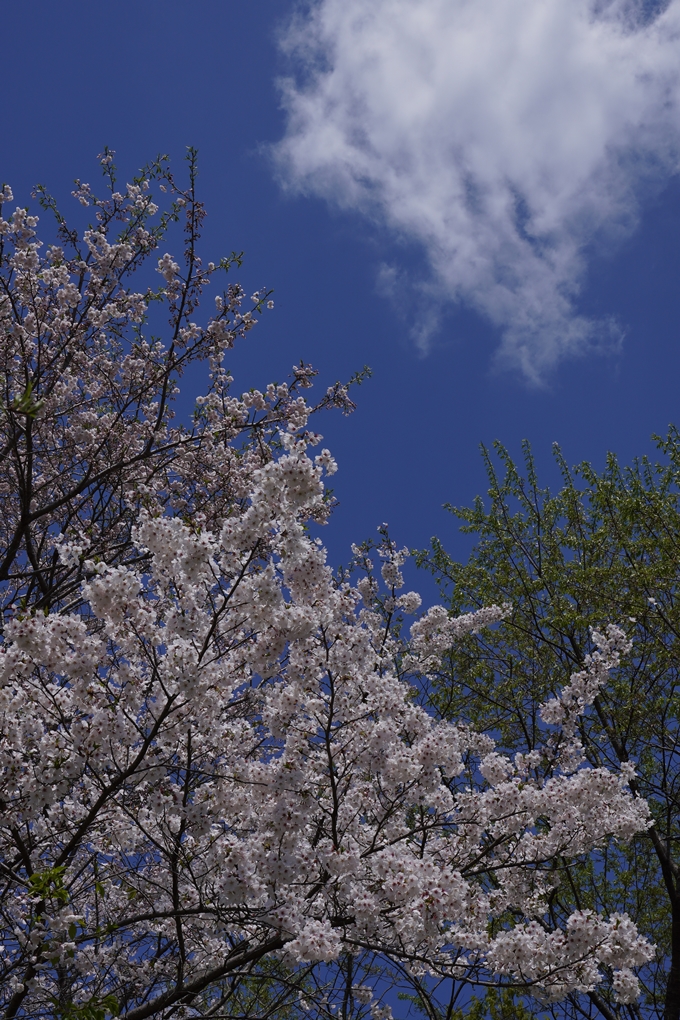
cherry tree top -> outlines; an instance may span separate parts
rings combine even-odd
[[[346,974],[344,997],[356,1014],[382,1012],[369,983],[356,984],[377,959],[404,972],[526,988],[547,1001],[595,988],[607,972],[620,1002],[638,995],[633,969],[653,953],[626,916],[601,917],[585,909],[556,923],[547,906],[560,880],[560,861],[589,853],[609,837],[627,838],[648,825],[648,806],[628,790],[630,775],[586,766],[578,739],[578,721],[628,644],[618,627],[596,636],[598,650],[543,713],[545,740],[534,753],[509,760],[485,734],[435,719],[420,706],[409,678],[423,678],[457,637],[500,620],[512,607],[492,607],[456,620],[436,605],[404,632],[403,616],[419,611],[419,596],[402,592],[404,555],[384,532],[376,549],[354,548],[360,580],[334,575],[309,525],[326,522],[332,507],[323,480],[337,465],[307,421],[321,407],[353,408],[345,386],[336,383],[315,406],[303,397],[314,373],[306,364],[293,369],[293,381],[234,396],[222,357],[253,326],[270,297],[257,291],[245,313],[242,288],[231,284],[215,297],[215,311],[204,326],[197,321],[200,294],[240,257],[203,267],[196,250],[203,211],[195,196],[195,154],[190,154],[190,187],[181,190],[162,159],[119,192],[110,152],[100,158],[109,186],[104,200],[79,182],[74,193],[96,220],[80,237],[41,189],[42,205],[57,213],[58,242],[43,250],[36,237],[37,218],[20,208],[0,220],[1,513],[4,640],[0,651],[1,901],[0,1002],[3,1016],[161,1017],[216,1014],[258,999],[252,982],[265,976],[281,1001],[327,1011],[329,983]],[[209,385],[189,428],[173,423],[172,397],[183,368],[196,359],[209,362]],[[166,229],[184,220],[184,260],[158,253]],[[136,292],[129,281],[149,259],[155,259],[162,284]],[[156,306],[167,314],[167,342],[146,338],[144,322]],[[169,199],[165,214],[153,202],[152,185]]]

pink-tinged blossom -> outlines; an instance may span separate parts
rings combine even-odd
[[[141,988],[141,952],[165,915],[180,919],[193,975],[221,960],[230,972],[221,934],[297,963],[332,963],[344,950],[366,946],[439,973],[459,969],[451,947],[464,949],[476,966],[526,982],[537,994],[550,999],[597,986],[601,964],[621,972],[615,987],[626,1002],[636,988],[629,968],[645,961],[651,951],[627,918],[574,914],[564,930],[548,930],[530,918],[544,914],[553,884],[552,860],[586,854],[611,835],[626,840],[649,823],[647,805],[629,794],[626,776],[581,766],[565,771],[558,759],[541,781],[522,780],[517,764],[463,727],[435,720],[414,702],[410,686],[392,670],[393,648],[380,630],[363,623],[359,592],[337,582],[303,522],[323,496],[322,468],[309,458],[304,438],[284,433],[285,445],[261,468],[237,460],[230,470],[244,474],[245,501],[232,509],[219,534],[196,530],[178,518],[141,513],[133,535],[144,565],[101,566],[81,589],[86,613],[26,617],[11,624],[0,660],[10,659],[1,693],[7,726],[2,744],[6,833],[29,827],[44,862],[65,861],[70,913],[78,915],[77,931],[92,929],[94,882],[105,891],[97,909],[112,933],[98,945],[112,987]],[[508,608],[495,608],[454,620],[434,608],[412,627],[411,669],[457,637],[503,618]],[[92,943],[62,939],[53,916],[49,945],[90,973]],[[488,939],[488,919],[508,911],[526,919]],[[388,584],[396,584],[403,550],[383,559]],[[169,960],[153,978],[158,995],[175,980]],[[480,784],[470,786],[463,762],[477,755]],[[604,652],[588,669],[613,662],[614,631]],[[117,875],[130,857],[147,863],[126,871],[124,894]],[[186,861],[173,881],[170,863],[179,852]],[[129,890],[145,909],[130,913]],[[10,954],[20,955],[19,942],[10,940]],[[49,959],[38,946],[34,959]]]
[[[4,443],[10,467],[0,474],[0,527],[8,554],[1,578],[6,628],[0,650],[0,858],[4,867],[0,1003],[10,1015],[49,1015],[65,988],[78,1008],[113,995],[128,1020],[174,1015],[182,1002],[262,961],[298,969],[319,964],[318,978],[366,953],[397,961],[412,973],[518,981],[546,1000],[594,989],[608,967],[622,1003],[636,996],[635,969],[653,952],[626,916],[603,917],[581,910],[557,926],[547,909],[557,881],[554,863],[587,855],[609,838],[629,839],[650,824],[647,804],[629,792],[632,766],[618,773],[586,766],[577,741],[577,723],[627,644],[617,627],[595,637],[599,649],[542,714],[555,733],[540,761],[501,754],[489,736],[434,717],[419,704],[415,685],[456,640],[505,618],[511,607],[496,605],[456,619],[436,605],[413,624],[408,641],[400,631],[401,614],[419,610],[417,593],[401,593],[405,556],[381,528],[381,544],[352,549],[363,579],[334,575],[309,523],[326,523],[331,509],[324,481],[337,465],[307,421],[320,408],[353,409],[346,385],[331,386],[316,408],[303,399],[315,372],[305,363],[295,367],[292,381],[233,396],[222,358],[235,336],[247,333],[258,311],[239,312],[244,291],[230,283],[205,328],[198,325],[198,299],[208,273],[192,255],[180,273],[171,255],[159,259],[164,291],[146,297],[165,302],[176,340],[167,346],[139,335],[147,300],[126,286],[128,268],[158,246],[149,175],[102,200],[80,183],[75,197],[103,215],[75,254],[51,248],[44,257],[35,238],[36,219],[20,210],[0,223],[4,244],[0,266],[14,301],[1,303]],[[212,378],[189,430],[173,425],[169,388],[187,363],[207,358]],[[198,216],[196,200],[157,168],[177,210]],[[30,469],[32,523],[26,532],[22,482]],[[372,991],[359,984],[356,1001],[369,1004]],[[370,1007],[375,1020],[390,1013],[376,1001]]]

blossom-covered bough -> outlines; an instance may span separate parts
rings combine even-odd
[[[648,824],[647,806],[626,787],[631,775],[586,767],[578,739],[578,720],[627,645],[615,626],[595,638],[598,650],[542,715],[554,734],[541,755],[508,758],[496,752],[491,737],[434,718],[421,707],[409,678],[422,678],[456,637],[499,620],[509,607],[493,607],[457,620],[435,606],[403,634],[400,619],[421,604],[413,593],[401,594],[403,555],[384,532],[373,557],[382,564],[380,585],[367,546],[354,549],[362,578],[333,574],[310,524],[326,522],[331,506],[323,484],[336,465],[307,424],[310,412],[329,405],[352,409],[346,387],[335,385],[314,408],[298,392],[310,386],[311,369],[295,368],[293,382],[233,397],[222,357],[237,336],[250,330],[269,295],[258,291],[244,314],[242,289],[232,285],[215,298],[216,312],[204,327],[195,321],[200,293],[230,261],[203,268],[195,252],[202,211],[194,196],[195,158],[190,156],[190,187],[181,191],[162,160],[119,193],[109,152],[101,159],[111,187],[104,201],[80,183],[75,194],[97,217],[82,239],[59,219],[60,244],[42,252],[34,235],[36,220],[20,208],[0,221],[2,422],[0,478],[4,631],[1,651],[0,998],[2,1017],[80,1017],[271,1016],[302,1009],[320,1016],[386,1015],[379,1000],[380,974],[518,986],[548,1001],[597,986],[602,968],[610,971],[621,1003],[636,997],[634,969],[652,953],[626,916],[600,917],[584,909],[553,930],[546,907],[560,880],[560,862],[588,853],[609,837],[627,838]],[[189,429],[172,424],[171,397],[183,368],[197,358],[210,361],[210,386]],[[187,241],[183,267],[157,249],[167,227],[184,216]],[[126,281],[152,256],[163,280],[159,290],[132,291]],[[158,305],[169,320],[169,342],[147,341],[142,326]],[[154,184],[169,196],[169,213],[161,214],[150,196]]]

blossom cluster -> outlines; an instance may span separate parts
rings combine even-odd
[[[599,964],[617,969],[617,987],[626,1001],[637,991],[631,968],[651,953],[627,919],[574,914],[564,931],[548,931],[533,918],[543,915],[556,877],[551,862],[584,854],[612,834],[625,840],[648,823],[647,804],[631,796],[625,778],[600,769],[559,770],[540,782],[529,781],[487,738],[433,718],[414,702],[408,683],[395,674],[379,634],[362,622],[359,590],[334,579],[321,545],[310,537],[305,523],[323,500],[323,464],[316,463],[304,438],[284,432],[278,454],[258,469],[237,461],[248,498],[224,520],[219,533],[196,528],[178,517],[141,512],[133,537],[145,566],[101,564],[83,586],[79,612],[16,616],[8,626],[0,661],[5,862],[27,845],[27,857],[15,864],[12,929],[6,931],[4,965],[30,1001],[48,998],[66,967],[76,998],[124,990],[129,1016],[137,1017],[150,985],[161,1002],[177,982],[178,959],[183,959],[183,988],[210,972],[229,974],[239,963],[233,945],[277,955],[292,964],[335,961],[343,952],[369,949],[404,960],[415,970],[460,971],[451,947],[464,947],[471,965],[527,982],[548,998],[597,985]],[[433,610],[412,626],[411,661],[432,656],[430,634],[446,629]],[[503,610],[452,620],[448,640],[496,620]],[[488,920],[510,912],[524,919],[490,937]],[[40,876],[53,876],[41,899],[30,894]]]
[[[597,986],[602,967],[615,970],[614,985],[622,1003],[638,994],[633,969],[653,952],[626,917],[575,913],[562,928],[550,925],[548,906],[562,863],[588,853],[610,836],[626,840],[649,824],[648,806],[628,789],[629,775],[591,768],[579,758],[574,722],[623,648],[614,630],[543,718],[562,734],[540,775],[498,751],[489,736],[434,718],[419,704],[408,674],[424,674],[457,638],[500,620],[510,609],[496,606],[455,620],[435,606],[404,636],[393,621],[421,605],[416,593],[401,594],[405,553],[386,541],[379,547],[384,595],[372,572],[356,585],[332,572],[312,526],[329,518],[325,481],[337,464],[307,423],[313,409],[297,391],[308,388],[313,370],[298,365],[292,382],[233,396],[221,359],[234,331],[249,329],[236,289],[226,293],[205,330],[186,317],[200,290],[169,255],[157,263],[175,335],[167,350],[140,339],[123,348],[120,324],[141,319],[152,296],[120,290],[117,269],[156,244],[144,218],[157,213],[144,180],[100,203],[84,184],[77,187],[77,200],[98,210],[101,223],[123,221],[123,237],[111,245],[100,226],[87,233],[84,265],[54,251],[41,263],[32,218],[20,211],[0,225],[12,242],[11,280],[22,300],[0,306],[8,332],[2,355],[7,389],[3,526],[7,529],[6,620],[0,654],[0,864],[2,868],[0,1003],[6,1015],[52,1016],[55,1009],[118,1011],[130,1020],[172,1015],[199,995],[214,1012],[224,1000],[224,983],[267,961],[292,973],[377,954],[413,973],[511,980],[550,1000]],[[197,406],[194,431],[174,428],[164,392],[182,350],[211,358],[212,386]],[[10,472],[26,469],[30,450],[36,531],[27,530]],[[320,405],[352,410],[346,386],[330,388]],[[19,350],[37,385],[20,388],[15,367]],[[175,207],[197,210],[190,193],[174,192]],[[356,1001],[369,1008],[371,985],[356,984]],[[194,267],[195,222],[189,221],[189,249]],[[372,1016],[389,1016],[388,1008],[374,1001]]]

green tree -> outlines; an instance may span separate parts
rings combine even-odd
[[[472,725],[495,734],[506,748],[518,752],[539,751],[549,736],[539,708],[583,663],[592,646],[591,631],[611,622],[622,625],[632,640],[632,651],[582,721],[581,738],[588,762],[616,769],[629,760],[637,767],[634,789],[651,805],[655,825],[628,845],[611,844],[587,860],[561,864],[560,882],[551,903],[555,916],[577,908],[628,913],[657,947],[657,957],[641,974],[644,994],[637,1006],[617,1006],[607,988],[551,1008],[536,1003],[531,1008],[541,1016],[679,1020],[680,1014],[680,450],[680,432],[672,427],[664,440],[655,436],[661,456],[656,464],[645,457],[624,468],[611,453],[601,474],[586,462],[570,471],[558,447],[554,452],[564,481],[556,495],[540,485],[529,445],[523,444],[524,470],[517,467],[502,444],[495,444],[495,456],[483,449],[489,480],[489,503],[478,497],[470,508],[446,507],[462,522],[461,529],[477,538],[468,563],[455,562],[436,538],[418,557],[419,565],[431,570],[454,614],[494,603],[511,602],[513,614],[495,628],[467,637],[452,648],[441,671],[430,679],[426,692],[437,711],[450,718],[467,718]],[[489,1000],[487,1016],[498,1006]]]

